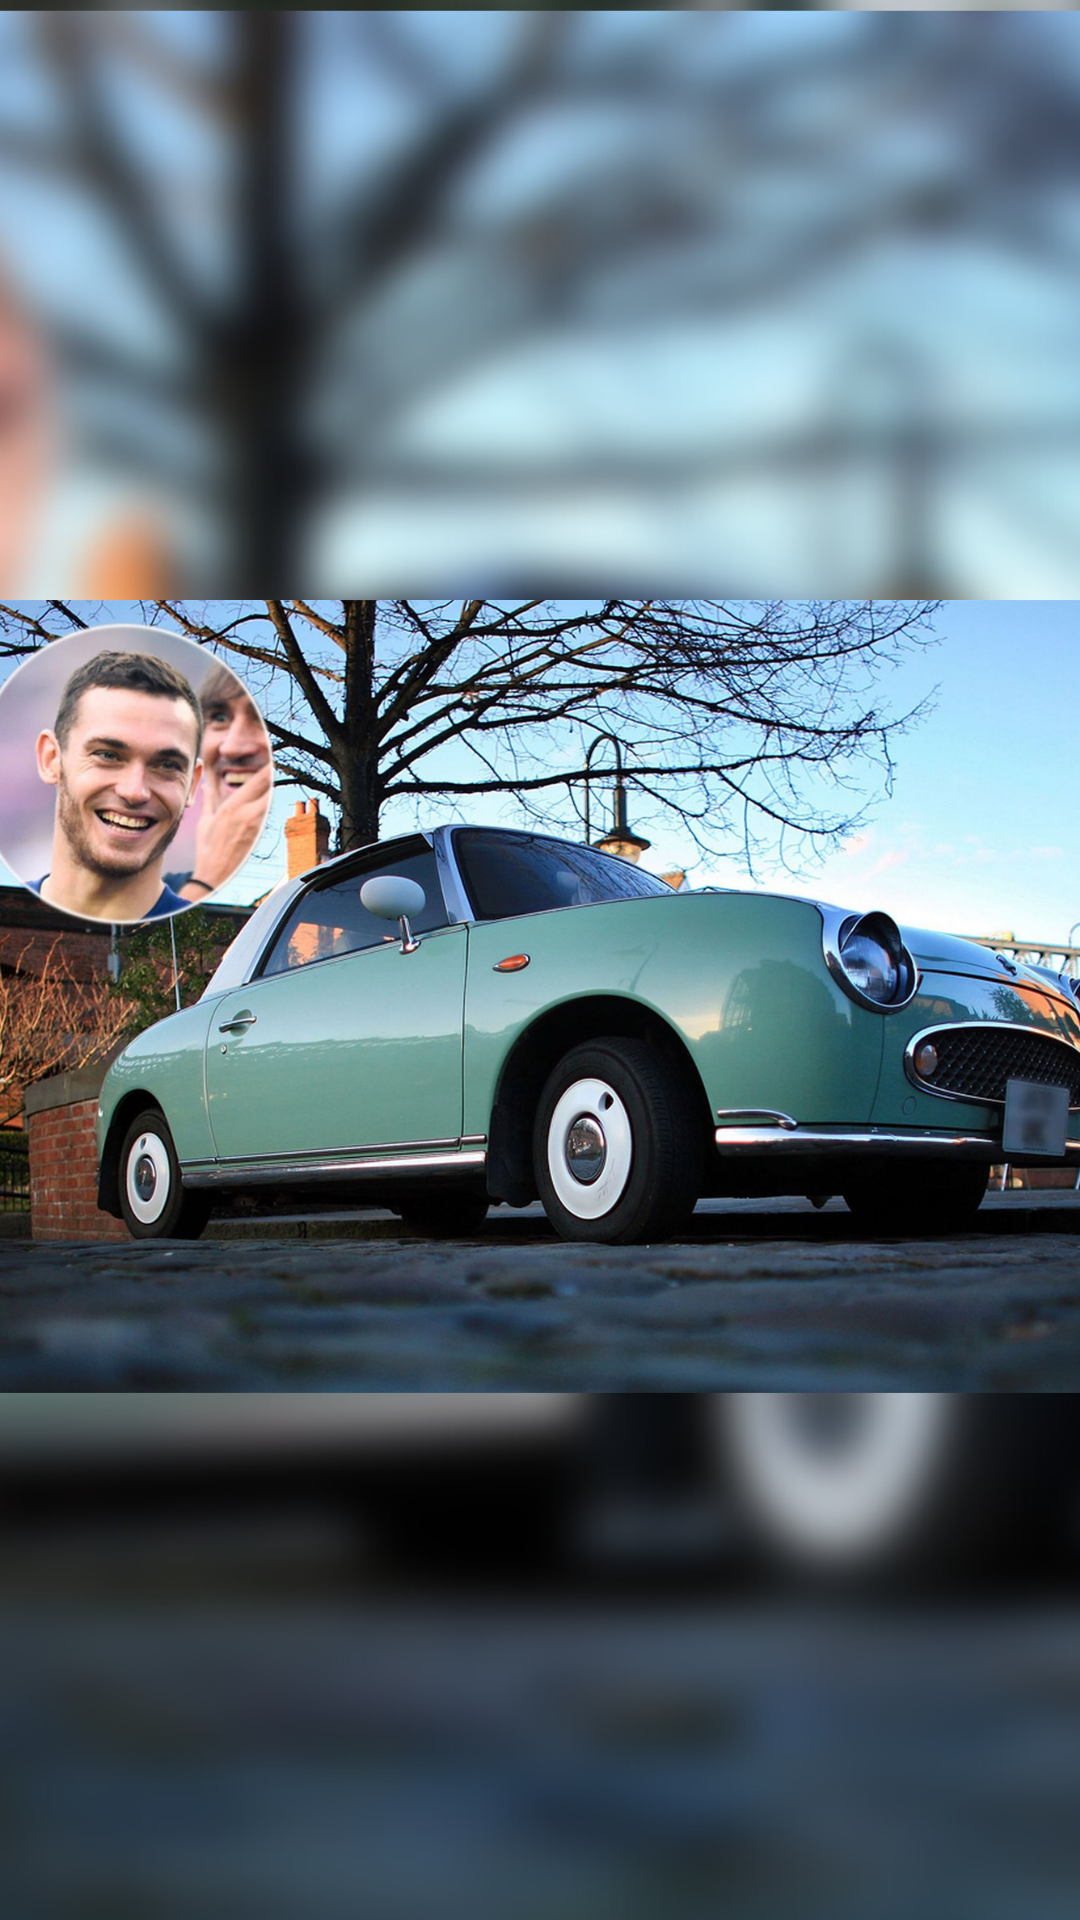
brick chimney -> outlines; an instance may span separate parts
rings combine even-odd
[[[326,860],[329,854],[329,822],[320,814],[317,799],[296,801],[293,817],[286,819],[285,830],[287,846],[287,873],[289,879],[293,879]]]

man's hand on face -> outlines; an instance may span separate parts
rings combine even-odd
[[[194,901],[206,900],[209,891],[225,884],[252,850],[262,829],[272,785],[273,767],[268,757],[265,765],[245,773],[242,784],[231,786],[221,779],[207,780],[202,811],[197,827],[193,879],[180,889],[184,898]],[[206,886],[196,886],[195,880],[205,882]]]

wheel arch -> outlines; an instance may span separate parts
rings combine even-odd
[[[697,1067],[683,1038],[663,1017],[637,1000],[617,995],[585,995],[544,1011],[517,1037],[500,1071],[490,1118],[487,1163],[488,1190],[491,1197],[519,1207],[538,1197],[532,1162],[532,1131],[538,1101],[554,1064],[574,1047],[603,1038],[636,1039],[656,1047],[678,1066],[685,1077],[689,1097],[699,1105],[703,1132],[706,1136],[710,1118],[708,1098]]]
[[[143,1089],[132,1089],[125,1093],[118,1102],[110,1120],[99,1165],[97,1204],[99,1209],[118,1218],[123,1217],[120,1201],[120,1157],[123,1140],[132,1121],[139,1112],[154,1109],[165,1117],[160,1101],[152,1094]]]

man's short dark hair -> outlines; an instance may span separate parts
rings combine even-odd
[[[215,662],[199,689],[199,698],[204,714],[213,705],[247,696],[247,690],[237,675],[228,667],[220,662]]]
[[[63,690],[53,729],[61,748],[66,746],[82,693],[93,688],[133,691],[188,703],[196,722],[196,753],[202,736],[203,716],[199,702],[188,680],[166,661],[149,655],[124,651],[106,651],[98,654],[86,662],[71,675]]]

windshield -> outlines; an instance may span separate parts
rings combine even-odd
[[[454,834],[454,849],[478,920],[490,920],[584,904],[640,897],[671,896],[671,888],[656,876],[642,872],[628,862],[590,849],[536,835],[477,829],[461,829]]]

